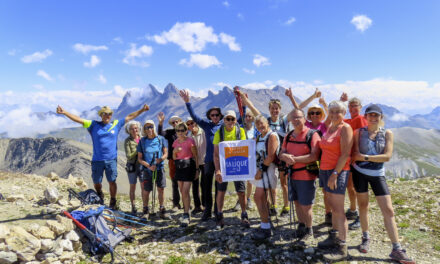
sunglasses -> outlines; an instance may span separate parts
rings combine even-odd
[[[185,124],[187,124],[187,126],[194,125],[194,122],[189,122]]]
[[[181,120],[177,120],[170,122],[174,124],[175,123],[179,123],[180,121]]]
[[[210,117],[219,117],[221,115],[219,114],[210,114]]]
[[[155,127],[153,126],[145,126],[144,128],[145,130],[152,129]]]
[[[316,111],[311,111],[310,110],[309,115],[321,115],[321,112],[319,111],[314,112]]]
[[[181,129],[177,129],[176,132],[185,132],[186,130]]]
[[[305,116],[292,116],[293,121],[294,120],[297,120],[302,118]]]
[[[224,119],[229,122],[231,121],[235,121],[235,118],[231,117],[228,117]]]

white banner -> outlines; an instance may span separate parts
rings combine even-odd
[[[236,181],[242,181],[253,180],[256,173],[256,169],[255,140],[240,140],[238,141],[224,141],[219,143],[219,152],[220,166],[222,177],[223,182]]]

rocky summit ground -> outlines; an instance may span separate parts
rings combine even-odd
[[[225,205],[225,229],[215,230],[215,221],[200,222],[201,215],[192,217],[190,225],[184,229],[180,227],[178,221],[182,211],[171,209],[172,204],[169,198],[166,199],[166,206],[173,220],[151,219],[148,226],[133,230],[134,242],[124,242],[116,247],[116,251],[131,263],[323,263],[323,253],[316,248],[316,243],[326,238],[328,228],[323,225],[323,208],[321,191],[317,191],[314,220],[315,244],[304,249],[297,249],[293,247],[289,217],[272,218],[275,227],[273,236],[268,242],[256,243],[251,240],[251,233],[259,226],[259,218],[256,209],[248,210],[252,226],[249,230],[240,226],[240,213],[229,210],[236,204],[236,194],[227,193]],[[88,187],[81,178],[60,179],[55,173],[44,176],[0,172],[0,192],[4,198],[0,203],[0,263],[94,263],[99,260],[90,257],[83,237],[80,241],[81,234],[65,221],[59,214],[64,209],[71,210],[80,206],[77,200],[68,200],[67,188],[72,187],[81,191]],[[413,180],[396,179],[389,183],[401,241],[408,254],[419,263],[440,263],[440,220],[439,216],[440,204],[440,176]],[[372,239],[370,253],[362,254],[356,249],[361,239],[361,230],[349,231],[348,240],[350,258],[346,263],[392,263],[388,256],[392,247],[383,226],[383,220],[373,195],[371,196],[370,219],[370,231]],[[127,195],[120,195],[117,202],[121,211],[130,211]],[[108,255],[99,261],[107,263],[111,260]],[[278,205],[282,195],[278,193]],[[139,198],[137,202],[139,209],[141,204]],[[115,263],[123,263],[119,259]]]

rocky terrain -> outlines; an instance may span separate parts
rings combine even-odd
[[[150,227],[139,228],[133,231],[135,239],[133,243],[124,242],[116,247],[116,251],[132,263],[323,263],[322,252],[316,248],[316,243],[324,239],[328,228],[323,225],[323,208],[321,192],[317,191],[317,200],[314,209],[315,216],[314,220],[315,244],[303,249],[294,249],[292,245],[289,217],[278,217],[278,222],[273,218],[275,228],[273,237],[265,243],[254,243],[249,236],[259,223],[258,212],[254,209],[248,210],[252,225],[250,229],[241,228],[238,213],[226,209],[232,208],[236,201],[236,196],[230,192],[226,197],[225,210],[226,226],[222,231],[215,230],[215,221],[200,222],[200,215],[192,217],[190,225],[186,228],[179,227],[177,220],[181,214],[181,210],[169,210],[173,220],[161,220],[153,218],[149,223]],[[80,178],[70,177],[66,179],[60,178],[54,173],[50,173],[46,176],[27,174],[0,172],[0,192],[4,197],[0,204],[0,263],[96,263],[97,259],[91,258],[83,246],[84,242],[66,218],[59,215],[62,209],[72,210],[80,205],[76,199],[68,200],[67,188],[72,187],[78,190],[86,190],[87,184]],[[440,209],[440,177],[431,177],[412,180],[404,179],[395,179],[389,182],[402,245],[407,249],[408,254],[420,263],[440,263],[440,225],[438,216]],[[370,253],[360,254],[355,247],[360,243],[361,231],[349,231],[348,241],[350,258],[348,263],[377,263],[390,262],[388,256],[391,246],[386,234],[380,212],[372,195],[370,211],[370,229],[372,240]],[[130,209],[127,195],[118,195],[119,207],[123,212]],[[166,208],[170,209],[173,202],[167,197]],[[102,260],[105,264],[111,260],[108,254]],[[138,198],[137,203],[139,209],[142,204]],[[282,197],[278,193],[278,202]]]

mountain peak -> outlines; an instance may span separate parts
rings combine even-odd
[[[177,93],[178,93],[178,90],[174,84],[170,83],[165,87],[164,92],[164,94]]]

